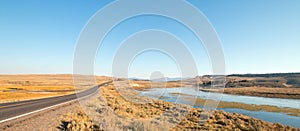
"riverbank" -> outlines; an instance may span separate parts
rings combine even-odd
[[[300,99],[300,88],[276,88],[258,87],[245,87],[243,88],[224,88],[224,89],[223,93],[228,94],[238,95],[251,96],[267,97],[272,98],[277,98],[294,99]],[[200,89],[201,91],[210,92],[222,92],[222,91],[214,89],[208,89],[202,88],[204,89]]]
[[[284,87],[279,87],[275,88],[271,87],[233,87],[231,88],[227,87],[222,90],[222,91],[214,89],[208,88],[203,88],[199,89],[202,91],[209,92],[221,92],[226,94],[230,94],[248,96],[255,96],[273,98],[297,99],[300,99],[300,88]],[[180,81],[160,82],[154,82],[142,80],[131,80],[130,82],[130,86],[136,90],[140,90],[140,91],[153,88],[168,88],[187,87],[195,87],[196,83],[196,80],[187,81]]]
[[[284,113],[292,116],[296,116],[300,117],[300,109],[288,108],[281,107],[268,105],[260,105],[248,104],[237,102],[227,102],[223,101],[217,102],[212,100],[208,100],[200,98],[193,98],[193,96],[185,94],[177,93],[172,93],[170,94],[177,96],[179,95],[184,96],[188,96],[186,97],[181,97],[181,99],[185,99],[184,100],[189,102],[190,103],[194,103],[194,106],[202,106],[207,102],[218,103],[218,108],[234,108],[247,110],[252,111],[264,111],[271,112]]]
[[[112,85],[108,85],[100,90],[99,96],[93,100],[89,101],[84,111],[64,116],[64,126],[66,130],[86,129],[91,130],[276,130],[300,130],[300,129],[295,128],[276,123],[271,123],[236,113],[230,113],[222,111],[206,111],[199,108],[194,108],[190,106],[182,104],[176,104],[160,100],[154,100],[147,97],[138,96],[138,93],[129,90],[125,91],[125,94],[121,94]],[[139,102],[147,102],[143,103],[132,102],[139,99]],[[124,98],[123,95],[126,95],[128,99]],[[91,114],[89,116],[85,113]]]

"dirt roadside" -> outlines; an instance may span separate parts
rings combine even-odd
[[[72,102],[61,106],[52,108],[47,110],[43,111],[33,114],[20,118],[16,119],[6,122],[0,124],[0,130],[5,131],[51,131],[60,130],[61,124],[62,116],[69,113],[75,113],[80,111],[79,103],[77,102]]]

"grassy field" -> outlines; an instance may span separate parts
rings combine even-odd
[[[140,90],[154,88],[162,88],[167,87],[165,88],[179,87],[183,86],[183,83],[177,81],[171,82],[154,82],[142,80],[132,80],[128,83],[130,83],[130,86],[137,90]]]
[[[43,98],[62,95],[71,94],[75,92],[75,88],[73,84],[73,80],[72,75],[66,74],[60,74],[58,75],[0,75],[0,103],[33,99]],[[242,95],[257,96],[268,97],[283,98],[287,98],[300,99],[300,88],[291,88],[288,82],[287,84],[283,84],[287,87],[276,88],[268,87],[245,87],[225,88],[223,93]],[[163,83],[165,82],[156,82],[132,80],[131,79],[130,84],[133,88],[133,89],[140,90],[152,88],[167,87],[167,88],[178,87],[189,87],[195,85],[196,81],[186,81],[178,82],[174,81]],[[243,86],[244,82],[254,81],[265,82],[261,79],[269,79],[274,81],[274,77],[270,78],[254,77],[246,77],[230,76],[230,81],[238,81],[233,83],[238,83]],[[96,81],[97,84],[111,80],[111,77],[97,76]],[[81,83],[84,86],[80,87],[76,87],[77,91],[83,90],[93,85],[85,85],[84,78]],[[203,89],[203,91],[215,91],[208,89]],[[207,81],[208,79],[202,79]],[[282,77],[279,78],[282,79]]]
[[[26,100],[42,98],[57,96],[65,95],[75,93],[75,88],[73,84],[73,80],[72,75],[66,75],[62,74],[60,75],[0,75],[0,103]],[[110,79],[109,77],[99,77],[101,76],[97,77],[97,83],[101,83],[107,81],[111,80]],[[78,91],[86,89],[87,86],[82,86],[86,88],[79,88]]]
[[[129,101],[120,95],[113,85],[109,85],[100,89],[101,95],[86,103],[85,110],[81,112],[62,116],[63,120],[61,121],[62,125],[61,129],[64,130],[129,130],[133,131],[148,130],[170,130],[174,131],[183,130],[238,130],[236,131],[245,130],[297,130],[297,129],[277,123],[271,123],[260,120],[236,113],[229,113],[222,111],[215,111],[211,112],[203,110],[199,108],[193,108],[187,105],[175,104],[159,100],[151,100],[151,102],[142,104]],[[128,95],[132,95],[139,100],[148,99],[128,92]],[[85,114],[89,112],[89,115]]]

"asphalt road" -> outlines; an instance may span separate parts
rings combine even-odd
[[[107,82],[96,86],[92,88],[81,92],[76,94],[67,95],[63,96],[55,97],[41,99],[22,101],[18,102],[6,103],[0,104],[0,123],[13,118],[39,110],[56,105],[67,102],[77,99],[92,95],[97,93],[97,90],[102,86],[112,82]]]

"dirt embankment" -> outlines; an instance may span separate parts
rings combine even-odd
[[[63,121],[63,130],[136,130],[211,130],[275,130],[293,130],[298,131],[300,130],[292,127],[276,123],[275,124],[267,122],[236,113],[229,113],[222,111],[214,111],[210,112],[197,108],[193,108],[186,105],[175,104],[159,100],[154,100],[144,97],[139,97],[136,93],[129,91],[125,92],[126,98],[121,95],[125,94],[119,94],[117,90],[111,85],[101,88],[100,96],[86,104],[86,107],[84,111],[72,114],[66,115]],[[140,102],[131,102],[136,100]]]

